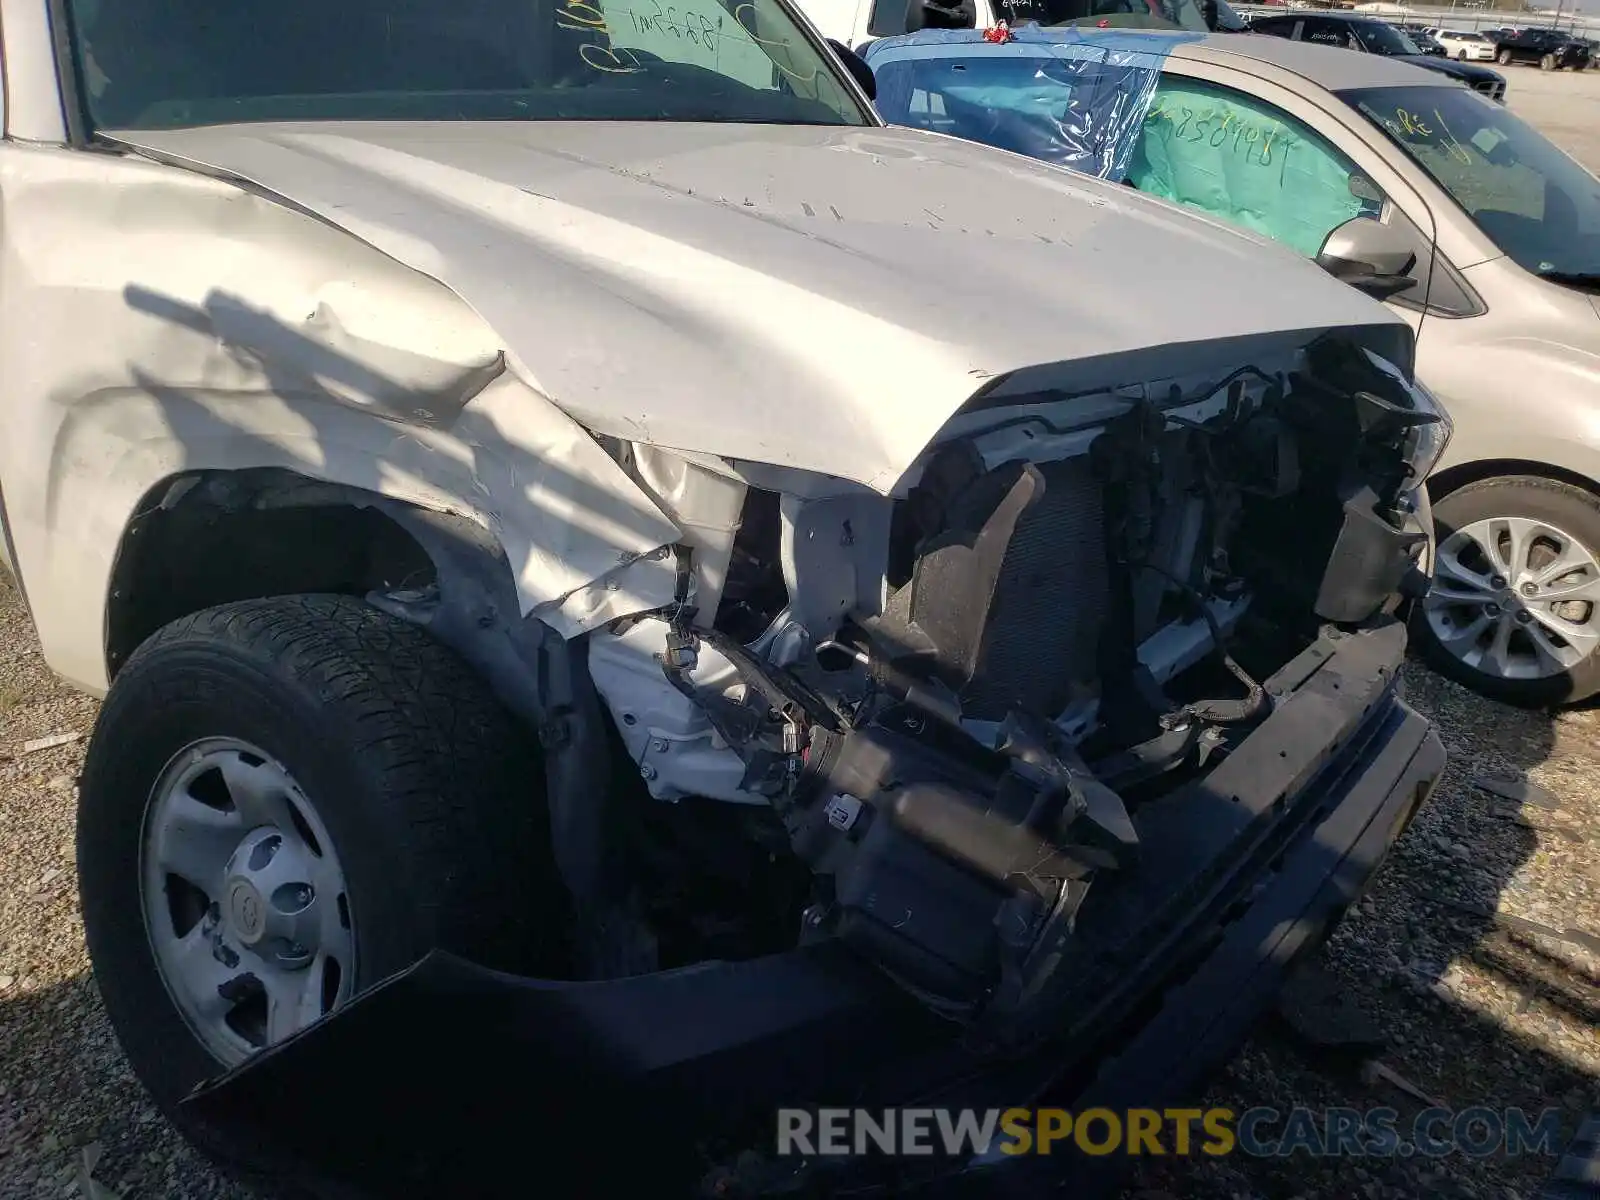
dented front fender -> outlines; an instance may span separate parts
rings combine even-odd
[[[11,145],[0,148],[0,217],[7,232],[0,268],[0,370],[7,436],[0,440],[0,469],[18,571],[33,596],[44,653],[60,673],[89,691],[104,691],[103,612],[119,544],[132,516],[165,482],[187,471],[276,468],[472,519],[494,535],[512,568],[519,605],[569,637],[615,616],[670,602],[676,573],[661,551],[679,530],[583,428],[509,368],[496,335],[449,289],[318,220],[224,183],[131,158]]]

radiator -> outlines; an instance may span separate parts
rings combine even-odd
[[[974,720],[1001,720],[1012,707],[1021,707],[1048,718],[1059,715],[1085,686],[1095,681],[1098,642],[1109,599],[1100,486],[1091,472],[1087,455],[1061,462],[1039,465],[1047,486],[1043,497],[1024,515],[1007,550],[993,602],[982,667],[963,694],[963,715]]]

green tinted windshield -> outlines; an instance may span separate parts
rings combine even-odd
[[[1600,275],[1600,181],[1510,111],[1463,87],[1405,87],[1351,90],[1340,97],[1364,115],[1431,176],[1502,251],[1525,269],[1541,274],[1574,277]]]
[[[522,120],[595,119],[864,125],[873,121],[849,89],[833,56],[803,33],[779,0],[545,0],[275,0],[270,3],[219,3],[215,0],[67,0],[89,119],[99,128],[130,129],[278,120]]]

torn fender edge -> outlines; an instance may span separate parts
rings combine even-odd
[[[534,615],[569,640],[615,617],[665,606],[675,597],[676,573],[668,548],[680,537],[678,528],[581,426],[509,373],[485,385],[447,428],[402,425],[344,405],[263,392],[225,393],[174,387],[108,395],[73,410],[62,429],[57,457],[76,466],[61,492],[62,512],[117,512],[123,527],[147,501],[152,486],[181,476],[198,461],[209,471],[279,469],[363,494],[469,519],[503,549],[519,616]],[[101,505],[73,508],[90,478],[100,480]],[[104,539],[74,539],[68,546],[99,546]]]

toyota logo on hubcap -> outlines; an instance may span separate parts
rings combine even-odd
[[[246,942],[252,942],[260,937],[265,923],[265,908],[263,899],[255,887],[247,881],[239,880],[232,885],[229,896],[231,921],[240,939]]]

